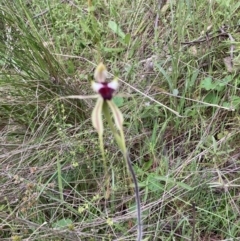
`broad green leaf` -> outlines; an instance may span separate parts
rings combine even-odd
[[[65,228],[72,224],[72,220],[70,219],[61,219],[57,221],[58,222],[53,223],[53,228]]]
[[[214,86],[212,82],[212,78],[210,77],[206,77],[208,78],[203,79],[200,84],[200,88],[207,90],[211,90],[214,89]]]
[[[116,22],[110,20],[108,23],[108,27],[116,34],[123,39],[125,39],[125,34],[121,29]]]
[[[230,75],[227,76],[223,79],[214,81],[214,83],[211,77],[208,77],[204,79],[201,81],[200,88],[202,88],[206,90],[213,90],[220,91],[224,90],[225,86],[232,80],[232,76]]]
[[[113,101],[117,107],[119,107],[123,106],[124,100],[122,97],[115,96],[113,99]]]
[[[127,44],[129,44],[131,40],[131,35],[129,33],[125,35],[124,42]]]

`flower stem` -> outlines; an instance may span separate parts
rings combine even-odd
[[[133,168],[131,162],[130,157],[127,151],[125,154],[125,158],[128,165],[128,168],[131,174],[134,185],[135,192],[135,196],[137,211],[137,226],[138,232],[137,241],[141,241],[142,239],[142,224],[141,219],[142,221],[141,214],[141,210],[140,197],[138,184],[136,176]]]
[[[106,158],[104,148],[103,140],[103,136],[101,135],[99,135],[99,140],[100,148],[102,155],[103,162],[104,166],[104,171],[106,178],[106,182],[105,180],[106,185],[105,198],[108,199],[110,195],[110,188],[109,184],[110,178],[108,171]]]
[[[129,171],[134,185],[135,197],[137,209],[137,228],[138,232],[137,237],[137,241],[141,241],[142,239],[142,233],[141,214],[141,208],[139,191],[137,179],[133,168],[131,162],[126,146],[125,142],[125,138],[123,130],[120,130],[120,136],[117,132],[115,128],[109,111],[108,106],[106,102],[104,102],[103,105],[103,112],[106,118],[112,132],[117,143],[123,154],[123,155],[128,167],[128,173]]]

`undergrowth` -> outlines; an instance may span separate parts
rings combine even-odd
[[[113,100],[123,113],[126,142],[140,189],[142,217],[144,240],[236,240],[240,238],[239,182],[240,160],[240,126],[239,31],[239,2],[235,0],[167,1],[63,1],[19,1],[2,0],[0,4],[0,64],[1,68],[0,87],[0,240],[136,240],[136,205],[125,163],[107,128],[104,134],[104,145],[111,185],[109,200],[104,197],[105,174],[97,134],[91,124],[91,113],[95,101],[66,99],[62,96],[93,94],[90,85],[96,65],[102,61],[107,66],[110,76],[118,76],[121,84],[119,94]],[[175,111],[165,108],[162,104]]]

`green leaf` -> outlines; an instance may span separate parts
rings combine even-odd
[[[129,33],[125,35],[124,42],[127,44],[129,44],[131,40],[131,35]]]
[[[229,108],[238,109],[240,105],[240,97],[235,95],[233,95],[232,97],[231,95],[229,102],[225,102],[224,101],[223,106]]]
[[[119,107],[123,106],[124,100],[122,97],[115,96],[113,99],[113,101],[117,107]]]
[[[229,132],[226,130],[223,131],[218,133],[217,136],[218,141],[219,140],[227,136],[228,134],[229,136]]]
[[[72,60],[68,60],[67,63],[67,70],[68,74],[74,74],[75,70],[75,68],[74,64]]]
[[[182,182],[176,182],[177,186],[181,187],[186,190],[191,191],[192,191],[193,189],[195,189],[190,186]]]
[[[232,81],[233,77],[231,75],[227,75],[226,77],[221,80],[222,81],[217,82],[219,86],[222,86],[220,87],[224,86],[225,87],[228,83]]]
[[[234,107],[237,108],[240,104],[240,97],[239,96],[235,96],[235,95],[231,97],[231,101]]]
[[[147,187],[150,191],[155,192],[164,190],[164,184],[161,183],[156,181],[155,175],[151,175],[151,174],[147,177],[146,184],[147,182]]]
[[[228,7],[230,6],[231,0],[216,0],[217,4],[218,3],[223,7],[229,8]]]
[[[113,48],[103,47],[103,51],[107,53],[112,53],[112,52],[116,53],[120,53],[124,51],[126,49],[122,48]]]
[[[121,29],[116,22],[110,20],[108,23],[108,27],[116,34],[123,39],[125,39],[125,34]]]
[[[215,86],[212,82],[212,78],[210,77],[206,77],[208,78],[203,79],[200,84],[200,88],[207,90],[211,90],[214,89]]]
[[[152,166],[153,162],[152,158],[151,160],[144,162],[144,163],[142,167],[142,168],[144,171],[148,171]]]
[[[73,223],[71,219],[62,219],[60,220],[56,221],[58,222],[53,223],[53,228],[65,228],[72,224]]]
[[[166,177],[164,176],[155,175],[151,177],[153,178],[151,179],[155,179],[155,183],[157,183],[157,181],[164,181],[167,183],[165,184],[170,184],[172,187],[172,185],[176,185],[185,189],[189,191],[193,190],[194,189],[190,186],[182,182],[175,181],[173,178]]]
[[[224,90],[227,84],[232,80],[232,76],[230,75],[227,76],[221,80],[216,80],[218,81],[213,82],[211,77],[208,77],[202,80],[200,86],[200,88],[207,90],[213,90],[220,91]]]
[[[192,76],[191,75],[189,86],[193,87],[194,86],[200,71],[198,70],[194,70]]]
[[[7,205],[0,205],[0,211],[4,211],[7,207]]]
[[[218,104],[220,100],[219,96],[216,94],[211,92],[209,93],[205,96],[204,101],[205,102],[213,104]]]

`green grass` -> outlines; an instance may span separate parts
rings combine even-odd
[[[239,178],[240,164],[239,146],[240,142],[240,128],[239,29],[240,5],[237,0],[193,1],[168,1],[159,8],[158,1],[84,1],[80,0],[72,1],[12,1],[2,0],[0,4],[0,65],[1,69],[0,86],[0,240],[136,240],[136,205],[133,190],[129,185],[125,163],[109,129],[105,128],[104,142],[111,181],[111,195],[107,201],[104,197],[105,174],[97,134],[91,123],[91,114],[95,100],[58,99],[63,96],[93,94],[90,85],[96,65],[101,61],[105,63],[110,73],[120,78],[120,93],[124,93],[126,97],[116,100],[124,116],[124,130],[127,144],[140,188],[143,222],[144,240],[200,240],[236,240],[240,238],[239,200],[240,182]],[[233,65],[224,65],[224,58],[233,56]],[[202,36],[205,41],[189,44],[183,44],[198,39]],[[162,103],[177,112],[179,116],[161,106]],[[225,36],[219,36],[219,29],[224,25]]]

